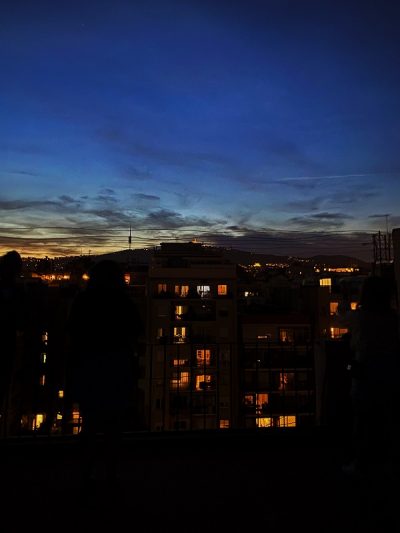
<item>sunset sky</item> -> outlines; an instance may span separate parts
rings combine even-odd
[[[306,256],[322,253],[338,253],[371,259],[371,234],[400,226],[400,1],[209,0],[106,0],[35,1],[4,0],[0,22],[0,253],[16,248],[23,255],[59,255],[127,249],[130,224],[134,249],[168,240],[193,240],[262,252]]]

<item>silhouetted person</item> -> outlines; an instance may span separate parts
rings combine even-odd
[[[135,306],[127,294],[123,274],[118,264],[109,260],[99,262],[92,268],[86,289],[77,295],[72,305],[69,320],[70,348],[69,381],[69,394],[73,402],[77,402],[82,420],[81,440],[83,445],[84,475],[88,477],[95,477],[96,466],[94,461],[96,434],[104,434],[106,474],[109,479],[115,475],[119,441],[124,431],[132,429],[135,415],[135,395],[137,383],[137,361],[136,352],[140,325],[137,311]]]
[[[351,466],[353,471],[363,474],[373,470],[393,468],[397,452],[398,416],[400,404],[399,397],[400,345],[397,312],[393,306],[394,291],[390,282],[384,278],[372,276],[365,280],[358,309],[353,314],[353,318],[350,324],[351,341],[354,357],[352,364],[352,381],[351,394],[353,409],[354,462]]]
[[[19,252],[12,250],[1,257],[0,262],[0,410],[1,416],[0,420],[1,436],[6,436],[11,425],[12,427],[11,412],[11,407],[9,403],[14,370],[16,361],[18,336],[22,333],[23,325],[22,326],[23,306],[22,289],[17,282],[22,270],[22,260]]]

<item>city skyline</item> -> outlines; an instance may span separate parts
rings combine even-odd
[[[16,248],[23,255],[54,256],[105,252],[127,248],[130,226],[134,249],[168,240],[192,240],[279,255],[309,256],[328,253],[350,255],[366,260],[372,260],[372,234],[400,226],[400,168],[398,133],[400,76],[398,71],[400,6],[394,3],[366,2],[268,1],[172,1],[33,2],[6,1],[0,28],[2,83],[0,90],[2,125],[0,136],[0,172],[1,252]]]

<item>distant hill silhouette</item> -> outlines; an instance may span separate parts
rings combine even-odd
[[[236,264],[248,265],[257,262],[263,265],[270,263],[283,264],[285,263],[292,264],[299,261],[309,261],[314,264],[318,264],[325,265],[329,267],[357,267],[363,269],[370,269],[371,264],[356,258],[343,255],[318,255],[307,258],[302,258],[290,256],[257,253],[234,249],[216,247],[212,249],[224,256],[227,259]],[[153,248],[144,249],[124,250],[91,257],[95,262],[104,259],[111,259],[118,262],[124,263],[131,262],[134,264],[149,264],[153,253]]]

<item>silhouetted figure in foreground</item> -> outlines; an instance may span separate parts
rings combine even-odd
[[[0,417],[1,436],[7,436],[9,428],[12,424],[11,415],[11,407],[9,403],[14,370],[16,361],[18,336],[22,335],[23,324],[22,326],[23,307],[22,288],[18,285],[17,280],[21,273],[22,269],[22,260],[19,252],[12,250],[1,257],[0,262],[0,341],[1,345],[0,364]]]
[[[354,462],[351,466],[353,472],[363,474],[384,470],[388,473],[395,466],[398,444],[397,438],[399,430],[398,416],[400,404],[399,396],[400,346],[397,312],[392,305],[394,292],[389,281],[383,278],[373,276],[366,279],[362,290],[359,308],[355,311],[350,325],[351,343],[354,353],[354,359],[351,366],[352,378],[351,394],[353,409]]]
[[[140,324],[138,314],[133,303],[127,294],[123,274],[118,264],[111,261],[101,261],[93,267],[86,289],[77,295],[72,305],[69,320],[70,348],[69,381],[70,390],[69,394],[73,402],[77,402],[82,420],[81,438],[83,447],[84,475],[89,479],[96,476],[95,454],[98,449],[95,438],[99,433],[104,436],[106,477],[113,478],[116,474],[116,466],[118,458],[120,439],[123,432],[132,429],[135,416],[135,395],[137,384],[137,342]]]

